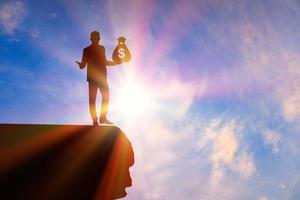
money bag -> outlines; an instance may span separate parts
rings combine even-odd
[[[131,55],[129,50],[125,43],[125,37],[119,37],[118,40],[118,44],[113,52],[112,59],[115,63],[120,64],[124,62],[127,62],[131,60]]]

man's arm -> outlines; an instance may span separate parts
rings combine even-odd
[[[115,66],[117,64],[113,61],[106,61],[106,65],[109,66]]]
[[[102,45],[104,55],[105,63],[106,66],[114,66],[117,64],[113,61],[108,61],[106,57],[105,47],[103,46]]]
[[[81,62],[75,61],[79,66],[81,70],[82,69],[85,68],[86,64],[87,64],[86,55],[85,51],[83,51],[82,59]]]

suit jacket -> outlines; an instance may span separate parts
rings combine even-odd
[[[104,46],[98,45],[91,45],[83,49],[83,57],[82,59],[84,63],[87,63],[87,81],[91,81],[93,82],[100,83],[107,80],[107,74],[106,65],[107,61],[105,53],[105,49]]]

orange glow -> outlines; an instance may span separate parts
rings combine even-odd
[[[49,131],[34,137],[30,138],[25,138],[25,141],[21,140],[14,144],[5,146],[0,152],[0,171],[5,171],[19,164],[19,163],[28,159],[57,143],[69,137],[75,133],[78,133],[75,131],[84,127],[76,126],[53,126],[53,129]],[[8,133],[11,134],[19,134],[17,133]],[[33,132],[39,130],[32,130]],[[22,131],[22,129],[19,130]]]
[[[125,139],[120,137],[126,137],[123,135],[119,135],[119,137],[116,141],[108,163],[105,170],[104,176],[99,184],[99,189],[95,197],[95,200],[98,199],[108,200],[112,199],[117,196],[124,195],[126,194],[125,190],[121,192],[115,189],[121,188],[123,189],[122,185],[131,186],[131,180],[127,173],[129,173],[128,168],[133,165],[134,161],[134,157],[132,153],[131,147],[129,143],[124,143]],[[105,188],[105,190],[102,189]]]

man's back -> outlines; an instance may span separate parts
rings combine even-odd
[[[99,45],[94,45],[92,44],[84,49],[83,52],[83,57],[87,64],[87,80],[90,81],[100,81],[104,79],[106,79],[107,75],[106,68],[106,62],[107,62],[105,54],[105,49],[103,46]]]

